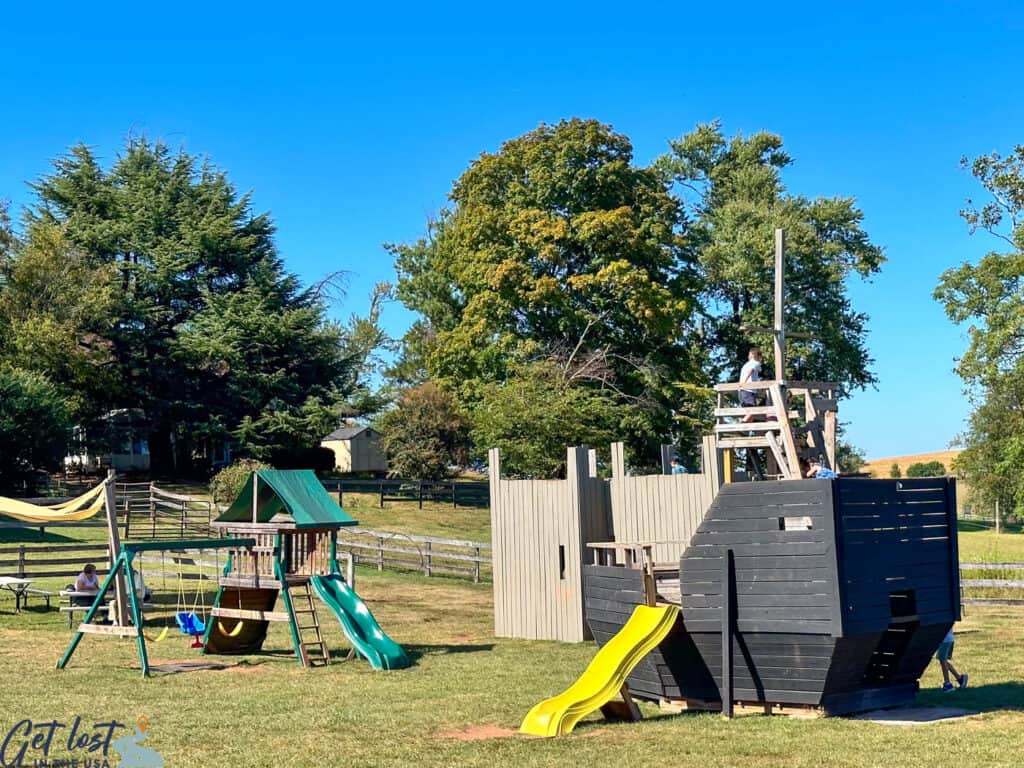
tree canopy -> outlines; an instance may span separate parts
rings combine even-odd
[[[70,424],[67,408],[59,390],[42,375],[14,368],[0,366],[0,491],[7,493],[22,492],[33,487],[38,472],[56,469],[64,456]]]
[[[846,289],[849,276],[869,278],[885,260],[862,226],[863,215],[851,197],[809,198],[787,194],[780,174],[791,162],[778,135],[763,133],[726,139],[717,123],[702,125],[669,146],[671,150],[648,168],[635,163],[629,138],[596,121],[575,119],[537,128],[476,159],[453,185],[449,207],[430,223],[427,237],[413,244],[392,246],[399,277],[397,296],[421,317],[404,340],[404,357],[391,371],[407,381],[439,380],[456,393],[471,416],[477,453],[501,438],[497,415],[507,404],[500,394],[534,390],[537,380],[548,382],[544,403],[579,427],[547,435],[508,423],[534,445],[518,452],[535,472],[553,472],[564,463],[564,447],[582,434],[626,440],[640,463],[654,464],[659,442],[672,441],[690,464],[711,419],[710,383],[735,376],[751,344],[770,346],[770,335],[754,329],[771,326],[773,305],[773,239],[776,226],[787,229],[788,325],[814,337],[790,342],[792,372],[805,379],[838,381],[850,389],[875,383],[866,346],[866,316],[853,308]],[[526,471],[514,458],[505,458],[509,471]]]
[[[470,407],[535,362],[560,371],[560,393],[589,390],[614,407],[618,435],[642,443],[649,435],[671,433],[676,410],[686,413],[683,391],[688,384],[702,381],[703,359],[697,333],[699,287],[692,250],[682,234],[682,212],[658,174],[634,164],[629,139],[597,121],[575,119],[541,127],[503,144],[498,152],[482,154],[453,185],[449,206],[431,225],[428,239],[395,247],[399,299],[424,317],[406,339],[407,352],[420,356],[419,369],[456,390]],[[557,437],[549,452],[555,458],[564,453],[564,440]]]
[[[270,216],[252,212],[249,195],[239,193],[223,172],[204,159],[143,139],[131,139],[107,169],[91,149],[81,144],[54,162],[53,171],[33,184],[38,200],[28,213],[25,236],[4,260],[5,281],[0,314],[9,330],[0,352],[5,358],[43,372],[61,383],[74,400],[76,418],[95,418],[114,408],[138,409],[145,413],[153,472],[188,471],[191,459],[212,441],[236,438],[260,456],[283,447],[315,444],[346,415],[358,410],[366,389],[360,373],[365,357],[350,349],[346,329],[326,319],[326,305],[320,292],[303,287],[286,271],[275,246]]]
[[[1024,192],[1024,145],[1017,146],[1005,157],[996,152],[973,159],[963,158],[960,165],[969,170],[987,194],[980,204],[969,198],[961,214],[972,234],[982,230],[999,243],[1002,250],[989,252],[976,263],[966,263],[944,272],[934,294],[954,323],[966,324],[970,343],[956,366],[974,406],[966,432],[961,438],[964,448],[954,465],[965,477],[978,500],[987,503],[1001,502],[1002,509],[1024,509],[1024,487],[1020,470],[1024,444],[1020,436],[1024,427],[1024,388],[1019,384],[1024,374]]]
[[[696,248],[708,321],[707,332],[712,352],[713,376],[736,377],[752,343],[771,351],[771,335],[755,328],[772,328],[774,307],[774,229],[782,227],[786,234],[787,329],[812,335],[810,339],[791,337],[787,342],[790,370],[784,375],[806,380],[838,382],[849,388],[861,388],[876,383],[866,343],[866,315],[853,309],[845,282],[852,276],[867,278],[879,271],[884,259],[881,248],[872,243],[862,225],[863,215],[852,197],[820,197],[812,199],[787,193],[781,174],[793,161],[784,149],[781,136],[766,132],[726,139],[719,122],[704,124],[670,144],[670,151],[656,162],[657,169],[675,183],[675,188],[690,217],[689,238]]]

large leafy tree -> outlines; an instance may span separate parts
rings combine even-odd
[[[781,173],[792,162],[779,135],[763,132],[726,138],[718,121],[699,126],[670,145],[670,151],[655,164],[671,181],[691,217],[690,236],[697,247],[708,314],[707,339],[713,350],[713,375],[735,377],[751,345],[764,346],[770,361],[771,335],[753,329],[772,327],[774,304],[774,229],[786,229],[787,328],[811,334],[813,338],[790,338],[787,345],[790,368],[784,375],[809,380],[835,381],[855,389],[875,382],[865,341],[867,316],[853,308],[847,292],[847,279],[852,276],[866,278],[878,271],[884,259],[880,248],[872,243],[862,225],[863,215],[852,198],[832,197],[808,198],[787,193]]]
[[[935,293],[952,322],[968,325],[970,342],[957,367],[975,407],[963,440],[965,449],[955,463],[981,502],[1002,502],[1002,508],[1024,509],[1024,483],[1019,470],[1024,453],[1024,388],[1020,383],[1024,374],[1024,194],[1024,145],[1017,146],[1007,157],[996,153],[962,161],[962,166],[969,169],[988,195],[980,205],[970,199],[961,213],[972,234],[982,229],[1002,244],[1002,250],[989,252],[976,263],[965,263],[943,273]]]
[[[26,254],[57,231],[84,268],[109,277],[111,292],[108,316],[86,324],[96,346],[109,356],[110,385],[97,407],[139,408],[146,414],[153,471],[185,470],[204,440],[234,434],[255,445],[274,441],[277,447],[312,440],[316,431],[337,422],[356,386],[355,361],[343,351],[344,330],[324,320],[324,303],[318,291],[302,289],[284,269],[273,240],[274,228],[268,215],[252,213],[249,196],[238,192],[222,171],[188,153],[134,138],[106,170],[91,149],[79,145],[54,163],[54,171],[33,184],[39,201],[30,212]],[[263,422],[266,432],[242,428]]]
[[[698,281],[680,207],[658,174],[634,164],[629,139],[597,121],[575,119],[541,127],[504,144],[497,153],[483,153],[453,185],[449,207],[431,224],[429,237],[415,244],[395,246],[399,299],[424,317],[406,338],[406,357],[399,369],[407,381],[430,376],[456,391],[472,413],[482,413],[475,405],[535,362],[558,369],[562,393],[578,388],[595,392],[612,409],[599,420],[617,419],[616,435],[630,440],[636,453],[650,452],[658,439],[692,426],[691,385],[702,382],[702,351],[697,335]],[[546,448],[556,465],[572,435],[531,435],[527,430],[526,441],[553,440]],[[593,427],[594,410],[582,407],[576,417]],[[588,394],[564,402],[588,402]]]

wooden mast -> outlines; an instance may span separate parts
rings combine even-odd
[[[774,288],[774,311],[773,348],[775,364],[775,378],[780,386],[784,386],[785,376],[786,350],[784,313],[785,301],[784,264],[785,236],[783,228],[775,228]]]

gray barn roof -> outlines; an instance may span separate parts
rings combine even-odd
[[[324,440],[349,440],[370,429],[365,426],[360,426],[344,426],[337,429],[324,438]]]

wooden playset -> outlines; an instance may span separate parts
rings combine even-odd
[[[147,551],[224,549],[228,556],[208,618],[195,611],[178,611],[175,618],[183,634],[192,635],[205,654],[249,654],[261,651],[271,622],[287,622],[297,660],[304,668],[330,664],[330,654],[322,634],[315,594],[337,618],[352,647],[348,658],[361,654],[375,669],[400,669],[410,665],[404,650],[386,635],[352,587],[352,571],[343,576],[337,553],[337,530],[357,523],[332,500],[312,471],[261,470],[253,473],[235,502],[212,524],[224,536],[220,538],[124,543],[117,541],[116,521],[110,525],[112,551],[118,552],[115,562],[57,666],[64,669],[84,634],[135,637],[143,676],[151,674],[146,645],[145,621],[134,581],[132,565],[136,554]],[[111,589],[116,590],[117,622],[112,625],[92,624]],[[279,596],[285,610],[274,610]]]
[[[619,447],[613,447],[611,482],[580,469],[582,449],[571,449],[567,481],[566,507],[559,530],[548,529],[548,511],[537,507],[538,491],[501,478],[492,453],[492,511],[496,629],[501,635],[579,640],[592,636],[602,649],[577,685],[530,710],[520,730],[549,737],[569,732],[580,717],[622,694],[624,712],[637,715],[633,697],[659,702],[668,709],[713,708],[731,716],[736,708],[833,715],[912,703],[919,679],[946,633],[960,617],[955,485],[953,479],[878,480],[840,477],[802,479],[809,462],[836,471],[836,384],[786,381],[782,283],[783,237],[776,238],[775,380],[719,385],[715,433],[704,446],[702,475],[626,478]],[[727,400],[741,389],[765,392],[765,403],[743,408]],[[526,570],[539,568],[560,576],[527,582]],[[577,633],[577,589],[585,627]],[[667,629],[662,619],[673,610],[679,614]],[[521,553],[532,551],[536,558],[522,564]],[[542,607],[524,608],[540,594]],[[543,616],[569,619],[545,625]],[[517,543],[504,541],[514,527]],[[552,484],[546,497],[559,498]],[[708,484],[711,493],[693,493]]]

